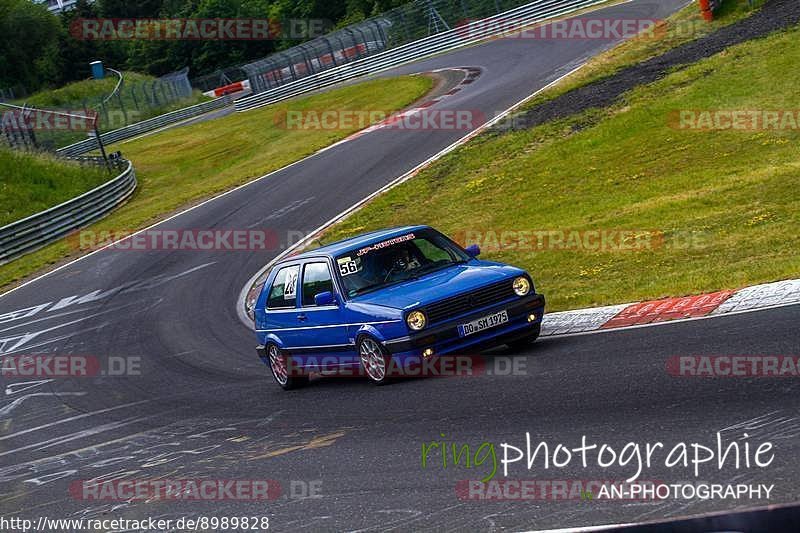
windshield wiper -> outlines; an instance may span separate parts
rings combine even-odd
[[[412,279],[418,279],[421,275],[437,271],[452,266],[468,262],[465,260],[460,260],[442,264],[434,264],[428,265],[417,270],[414,275]],[[433,268],[429,267],[433,266]]]

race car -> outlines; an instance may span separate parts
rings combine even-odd
[[[532,279],[524,270],[501,263],[479,260],[480,249],[476,244],[465,248],[429,226],[407,226],[371,232],[286,258],[273,267],[261,291],[254,309],[259,358],[268,365],[277,383],[286,390],[305,384],[312,373],[358,372],[377,384],[384,384],[395,376],[389,369],[406,369],[444,354],[461,354],[503,344],[518,348],[535,341],[539,334],[545,303],[544,296],[536,293]]]

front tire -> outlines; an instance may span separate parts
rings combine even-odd
[[[289,367],[285,356],[281,352],[278,346],[274,344],[269,344],[266,348],[268,363],[273,376],[276,382],[285,390],[290,390],[298,388],[308,383],[308,376],[290,376]]]
[[[513,350],[518,351],[524,350],[534,343],[538,338],[540,334],[541,328],[541,323],[539,323],[530,334],[520,339],[508,342],[507,346]]]
[[[359,339],[358,346],[358,351],[361,361],[362,367],[370,381],[377,385],[383,385],[389,382],[388,376],[390,367],[391,357],[379,342],[368,336],[364,336]]]

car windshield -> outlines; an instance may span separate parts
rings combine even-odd
[[[415,278],[427,273],[470,260],[469,256],[451,241],[437,232],[430,230],[421,230],[402,235],[348,252],[336,258],[337,264],[346,293],[351,297],[378,289],[399,282]]]

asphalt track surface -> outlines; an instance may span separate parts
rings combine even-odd
[[[421,443],[437,440],[471,444],[508,442],[522,448],[527,430],[534,440],[577,446],[582,436],[620,449],[625,442],[699,442],[713,447],[717,430],[729,439],[771,440],[775,446],[775,461],[766,469],[702,469],[700,480],[775,484],[769,504],[797,500],[798,385],[792,379],[693,379],[672,377],[664,370],[669,356],[689,354],[798,354],[798,306],[747,314],[575,337],[544,339],[525,354],[496,351],[490,358],[518,357],[523,368],[514,375],[409,380],[378,388],[360,379],[324,378],[299,391],[283,393],[254,354],[255,336],[242,325],[234,308],[240,291],[252,274],[279,252],[122,251],[103,250],[0,298],[0,351],[3,355],[74,354],[108,358],[141,358],[138,376],[5,380],[5,395],[0,406],[0,515],[6,517],[119,518],[269,515],[276,530],[405,530],[528,529],[642,520],[765,504],[764,500],[622,502],[576,501],[495,502],[459,500],[455,491],[456,481],[484,477],[485,470],[420,464]],[[463,131],[381,131],[357,138],[160,224],[159,228],[311,230],[458,139]],[[507,108],[611,44],[603,41],[497,40],[398,69],[404,71],[470,66],[484,69],[476,82],[437,105],[453,109],[482,109],[488,116]],[[281,497],[272,502],[222,501],[88,502],[69,495],[70,483],[87,479],[269,479],[279,481],[284,495],[308,493],[304,486],[319,489],[319,498]],[[631,475],[630,468],[582,468],[575,460],[565,469],[544,471],[513,464],[508,478],[539,479],[619,479]],[[680,7],[685,2],[642,0],[604,10],[602,17],[660,17]],[[640,477],[671,482],[693,478],[689,470],[655,466]]]

